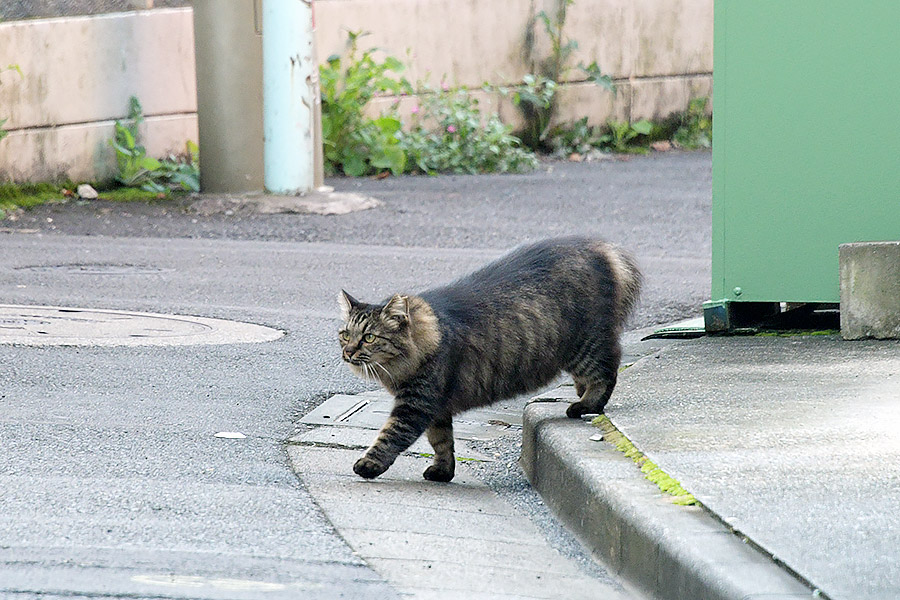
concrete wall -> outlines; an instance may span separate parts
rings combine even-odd
[[[587,115],[592,124],[603,123],[609,118],[633,120],[662,117],[685,109],[690,98],[712,94],[713,0],[577,0],[568,10],[564,36],[578,41],[578,49],[569,61],[570,66],[597,61],[602,71],[615,79],[618,92],[614,95],[593,84],[585,84],[575,68],[569,72],[571,82],[560,89],[560,109],[556,120],[571,121]],[[485,81],[495,85],[516,84],[550,53],[549,41],[540,22],[534,29],[534,42],[530,53],[526,47],[526,33],[534,15],[541,10],[553,15],[558,0],[368,0],[317,0],[316,11],[319,59],[343,52],[348,30],[372,32],[360,44],[380,48],[402,60],[409,53],[412,64],[406,78],[437,85],[444,76],[449,84],[479,89]],[[516,122],[518,111],[495,95],[489,99],[507,122]]]
[[[18,63],[23,75],[10,70],[0,74],[0,115],[9,119],[4,127],[11,133],[0,143],[0,180],[50,180],[66,177],[78,180],[105,179],[115,173],[115,154],[106,142],[113,134],[113,120],[127,116],[130,95],[140,98],[146,117],[142,134],[149,154],[160,157],[170,150],[181,151],[187,139],[197,140],[192,20],[189,8],[120,13],[97,16],[7,22],[0,24],[0,64]]]
[[[191,4],[191,0],[3,0],[0,4],[0,20],[15,20],[109,13],[157,8],[186,6]]]
[[[112,136],[114,119],[126,117],[129,95],[140,98],[146,115],[145,144],[154,156],[181,149],[187,139],[198,139],[191,8],[169,8],[101,15],[0,23],[0,64],[18,63],[24,76],[8,71],[0,74],[0,118],[10,117],[5,127],[11,134],[0,143],[0,180],[43,180],[66,176],[75,179],[108,178],[114,171],[114,156],[106,141]],[[712,0],[578,0],[569,8],[565,34],[580,45],[570,64],[598,62],[603,72],[615,77],[616,95],[579,80],[575,70],[560,91],[559,120],[572,120],[588,115],[592,124],[614,119],[658,118],[684,109],[691,97],[711,94],[712,66]],[[542,24],[536,25],[533,44],[526,48],[526,33],[536,11],[552,12],[558,0],[318,0],[315,4],[318,59],[344,51],[347,30],[370,31],[361,44],[379,47],[401,59],[409,57],[408,79],[436,84],[445,76],[447,83],[478,88],[485,82],[500,86],[518,83],[550,50]],[[509,101],[484,93],[484,100],[509,123],[519,118]],[[390,98],[374,104],[373,112],[392,102]],[[405,99],[404,106],[411,109],[415,100]]]

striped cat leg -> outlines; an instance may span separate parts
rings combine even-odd
[[[356,461],[353,468],[354,472],[364,478],[371,479],[385,472],[393,463],[399,454],[404,451],[418,439],[433,420],[434,416],[426,407],[433,405],[426,401],[402,400],[398,399],[389,417],[374,442],[361,458]]]
[[[621,359],[621,347],[613,335],[596,335],[582,348],[569,370],[573,377],[580,400],[570,405],[565,413],[571,418],[579,418],[585,414],[602,414],[616,384],[619,364]]]
[[[434,421],[426,431],[427,438],[434,450],[434,461],[423,473],[424,478],[431,481],[448,482],[453,479],[455,467],[454,444],[452,418],[449,414]]]

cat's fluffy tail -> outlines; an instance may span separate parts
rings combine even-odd
[[[617,309],[619,324],[622,327],[633,313],[637,305],[643,282],[643,277],[633,256],[620,247],[613,244],[603,242],[596,248],[604,257],[614,276],[616,288]]]

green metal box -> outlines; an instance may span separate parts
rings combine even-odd
[[[838,245],[844,242],[900,240],[900,1],[792,0],[715,0],[712,256],[712,300],[719,304],[763,302],[839,303]]]

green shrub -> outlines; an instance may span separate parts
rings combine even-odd
[[[646,120],[641,120],[633,123],[610,120],[606,123],[610,132],[600,138],[600,143],[608,147],[611,151],[619,153],[646,153],[650,151],[647,145],[653,127],[652,123]],[[644,143],[638,144],[642,139]]]
[[[406,169],[406,154],[399,145],[400,120],[395,109],[375,120],[364,115],[364,110],[369,101],[378,94],[387,93],[398,95],[412,92],[411,85],[399,75],[404,71],[403,63],[390,56],[381,61],[374,59],[375,48],[369,49],[358,56],[358,39],[367,34],[360,32],[349,32],[348,49],[345,58],[332,54],[320,68],[320,76],[325,167],[327,174],[341,172],[354,177],[389,169],[397,176]]]
[[[331,175],[340,172],[350,176],[361,176],[390,170],[394,175],[409,172],[439,173],[519,172],[533,169],[537,162],[533,154],[521,148],[521,143],[497,117],[483,115],[478,106],[478,101],[464,90],[434,90],[423,87],[416,122],[409,131],[404,131],[396,105],[376,119],[365,115],[366,104],[379,94],[404,95],[413,93],[413,86],[402,76],[403,64],[394,57],[375,58],[376,49],[359,51],[359,40],[365,33],[349,32],[346,56],[332,55],[320,69],[323,140],[326,172]]]
[[[496,115],[483,116],[478,106],[478,100],[464,90],[449,90],[436,92],[428,90],[432,93],[423,94],[419,112],[422,122],[434,124],[430,129],[419,125],[409,132],[400,134],[401,144],[409,156],[411,165],[424,173],[449,172],[456,173],[511,172],[515,173],[532,170],[538,164],[534,154],[521,147],[521,141],[511,134],[511,127],[504,125]]]

